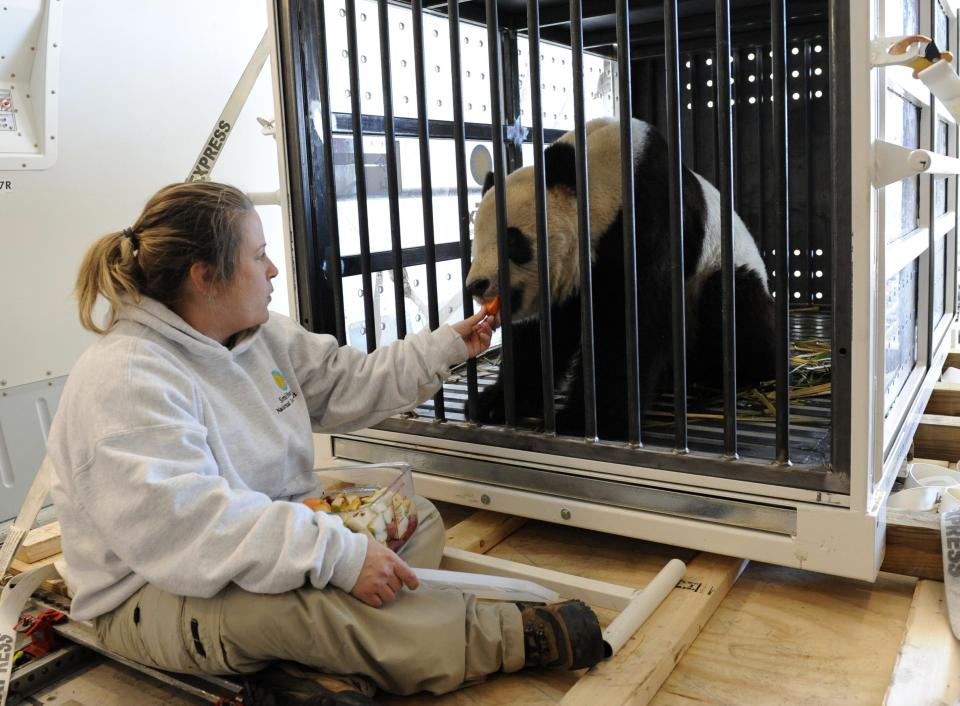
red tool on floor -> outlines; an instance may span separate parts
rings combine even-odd
[[[65,621],[67,617],[65,613],[52,609],[46,609],[36,615],[23,614],[15,626],[15,630],[31,638],[31,642],[22,648],[23,652],[34,658],[38,658],[47,654],[57,646],[57,635],[52,626]]]

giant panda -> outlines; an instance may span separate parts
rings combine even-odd
[[[598,436],[605,439],[627,439],[626,347],[622,219],[620,126],[617,118],[601,118],[586,124],[589,187]],[[669,225],[667,142],[651,124],[632,119],[633,139],[641,408],[646,410],[659,384],[667,382],[672,359],[671,240]],[[552,336],[558,434],[583,435],[585,429],[581,351],[579,251],[575,172],[575,136],[570,131],[548,147],[544,154],[552,310]],[[688,382],[715,388],[723,387],[720,256],[720,194],[706,179],[684,167],[683,174]],[[541,363],[538,314],[538,281],[534,177],[533,166],[523,167],[506,176],[505,184],[511,320],[513,324],[517,414],[522,418],[543,419]],[[769,291],[767,273],[756,243],[739,216],[734,217],[738,384],[750,384],[775,377],[774,302]],[[472,261],[465,284],[470,295],[483,302],[499,294],[494,175],[488,174],[475,220]],[[479,422],[503,423],[503,379],[498,379],[478,396]]]

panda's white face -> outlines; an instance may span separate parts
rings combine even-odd
[[[505,183],[508,255],[510,263],[509,279],[511,294],[512,320],[519,321],[536,317],[538,312],[539,283],[533,172],[533,167],[523,167],[508,176]],[[576,203],[571,193],[563,188],[549,189],[547,199],[550,274],[552,297],[560,300],[569,298],[579,285]],[[500,294],[497,237],[495,188],[490,188],[483,197],[476,216],[471,267],[466,280],[467,289],[475,298],[486,301]]]
[[[551,296],[553,302],[564,302],[579,290],[578,214],[575,188],[573,134],[569,132],[558,140],[560,149],[549,148],[546,153],[548,238]],[[534,173],[532,166],[525,166],[508,175],[505,181],[507,232],[512,321],[520,321],[538,316],[539,280],[537,258]],[[621,208],[619,125],[615,119],[605,118],[587,123],[590,190],[589,195],[591,233],[594,255],[597,240],[615,220]],[[483,302],[499,295],[495,187],[485,192],[476,216],[471,268],[466,281],[467,292]],[[647,127],[634,119],[633,131],[636,156],[640,153]]]

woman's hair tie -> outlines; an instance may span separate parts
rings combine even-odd
[[[132,228],[127,227],[123,229],[122,233],[124,237],[128,238],[131,242],[132,247],[134,251],[139,250],[140,246],[140,241],[138,235],[134,232]]]

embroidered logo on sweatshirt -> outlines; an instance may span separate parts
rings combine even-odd
[[[273,379],[281,391],[285,392],[289,390],[289,386],[285,378],[282,373],[278,370],[274,369],[272,372]]]
[[[274,409],[279,414],[292,405],[298,395],[295,391],[291,390],[288,383],[282,373],[278,370],[274,369],[272,375],[274,381],[282,393],[278,398],[279,406]]]

